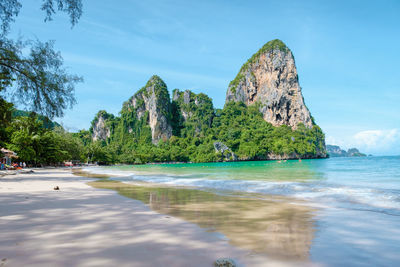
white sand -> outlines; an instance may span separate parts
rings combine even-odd
[[[274,266],[278,264],[260,256],[255,256],[248,252],[229,245],[228,241],[195,225],[176,218],[154,212],[141,202],[123,197],[113,191],[96,189],[84,184],[92,179],[73,176],[68,168],[37,170],[32,174],[20,174],[0,178],[0,266],[198,266],[211,266],[216,259],[223,257],[233,258],[239,263],[250,266]],[[52,190],[54,186],[60,186],[60,191]]]

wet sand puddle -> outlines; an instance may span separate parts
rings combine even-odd
[[[262,199],[255,194],[240,195],[236,196],[219,194],[196,189],[180,188],[143,183],[136,185],[129,184],[107,179],[87,183],[96,188],[116,190],[121,195],[144,202],[153,210],[161,213],[170,215],[196,224],[212,232],[218,232],[228,239],[231,244],[250,251],[254,254],[262,254],[272,258],[299,261],[308,261],[310,248],[315,232],[313,215],[315,210],[305,205],[293,204],[294,200],[286,197],[268,196],[262,194]],[[81,176],[82,171],[74,173]]]

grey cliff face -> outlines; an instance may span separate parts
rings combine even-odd
[[[148,82],[145,87],[140,90],[131,98],[130,103],[132,107],[136,110],[137,118],[140,119],[148,112],[149,116],[149,125],[151,129],[152,137],[152,141],[155,145],[161,140],[168,140],[172,135],[172,128],[168,119],[168,115],[170,111],[170,101],[168,92],[165,83],[157,76],[153,76]]]
[[[173,101],[182,101],[182,104],[189,105],[192,100],[191,91],[187,90],[186,90],[182,92],[180,90],[176,89],[173,93]],[[193,112],[188,109],[181,108],[180,111],[184,121],[187,121],[193,114]]]
[[[182,117],[184,123],[192,123],[195,128],[195,133],[198,134],[206,127],[211,127],[212,122],[215,115],[213,106],[212,99],[206,95],[202,93],[196,94],[189,90],[181,91],[178,89],[173,90],[173,103],[178,107],[179,113]]]
[[[190,97],[191,99],[190,95],[190,91],[189,90],[185,90],[183,96],[183,101],[185,104],[189,104],[190,102]]]
[[[106,119],[101,115],[100,114],[94,122],[92,128],[93,129],[92,138],[93,141],[103,140],[104,141],[108,138],[110,137],[111,131],[110,133],[110,128],[106,126]]]
[[[235,79],[230,84],[226,96],[226,102],[233,101],[237,102],[241,101],[248,105],[259,103],[259,109],[262,114],[265,121],[270,122],[273,126],[287,125],[295,129],[299,123],[303,123],[306,127],[311,128],[313,124],[310,113],[304,102],[293,55],[289,48],[279,40],[274,40],[269,42],[244,65]]]

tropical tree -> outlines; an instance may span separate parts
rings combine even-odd
[[[83,143],[79,137],[74,136],[74,134],[66,132],[63,128],[59,127],[55,129],[51,129],[43,127],[43,121],[39,120],[35,114],[29,117],[18,117],[13,120],[10,127],[11,129],[11,135],[9,139],[8,147],[17,153],[21,161],[31,162],[35,165],[40,164],[55,164],[60,163],[66,160],[80,160],[85,159],[85,149]]]
[[[63,65],[63,61],[60,53],[54,50],[54,41],[42,42],[38,40],[13,40],[7,36],[10,29],[10,25],[18,14],[22,6],[21,1],[17,0],[1,0],[0,6],[0,98],[4,100],[6,94],[11,95],[14,100],[27,106],[27,108],[50,118],[62,116],[65,109],[72,106],[75,102],[75,98],[73,93],[75,84],[82,81],[81,77],[69,74]],[[82,13],[82,5],[81,0],[43,0],[41,8],[45,13],[45,21],[51,20],[53,15],[58,11],[67,13],[70,17],[72,27],[77,23]]]

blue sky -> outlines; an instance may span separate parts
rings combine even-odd
[[[84,13],[78,24],[72,30],[67,17],[62,14],[56,15],[53,21],[44,23],[44,14],[39,7],[41,1],[23,1],[23,7],[12,28],[12,35],[56,41],[56,49],[60,51],[70,72],[84,76],[85,82],[77,86],[75,92],[78,103],[61,118],[57,120],[72,131],[89,127],[91,121],[98,110],[104,109],[117,115],[123,102],[144,85],[151,75],[158,74],[166,83],[170,91],[176,88],[206,93],[212,98],[216,107],[223,107],[228,84],[235,76],[243,63],[265,43],[278,37],[287,44],[294,54],[305,101],[312,114],[327,136],[327,143],[340,145],[346,148],[355,146],[368,153],[379,154],[400,154],[400,1],[191,1],[118,1],[94,0],[84,0]]]

